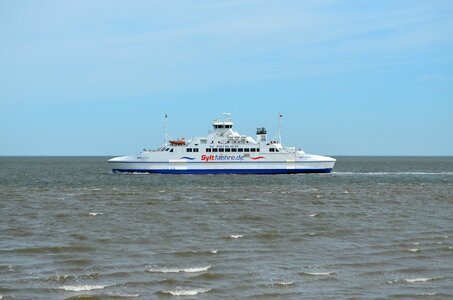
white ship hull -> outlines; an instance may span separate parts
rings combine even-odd
[[[109,160],[112,166],[113,173],[147,173],[170,174],[283,174],[306,173],[330,173],[334,166],[335,160],[329,157],[321,156],[316,156],[316,160],[284,161],[258,161],[248,160],[237,162],[209,161],[209,162],[184,159],[166,161],[168,162],[149,161],[130,156],[119,157]]]

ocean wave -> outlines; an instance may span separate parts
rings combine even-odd
[[[208,255],[217,254],[219,250],[215,249],[213,250],[190,250],[184,251],[170,252],[170,254],[178,256],[194,256],[201,255],[199,256]]]
[[[225,275],[217,273],[212,273],[206,272],[208,273],[200,273],[200,274],[195,276],[194,278],[208,280],[215,280],[220,279],[225,277]]]
[[[22,248],[2,249],[1,248],[0,253],[22,253],[26,254],[45,253],[52,253],[75,252],[83,252],[91,250],[91,246],[73,244],[75,245],[52,246],[32,247]]]
[[[204,272],[210,269],[212,267],[209,265],[204,267],[183,268],[165,268],[167,267],[159,268],[153,268],[147,269],[148,272],[155,273],[195,273]]]
[[[109,296],[107,297],[116,298],[136,298],[140,296],[140,294],[136,293],[138,294],[120,294],[122,293],[118,294],[109,293],[105,295]]]
[[[315,276],[326,276],[333,275],[336,273],[334,272],[301,272],[298,274],[302,275]]]
[[[279,281],[281,282],[276,282],[276,285],[283,286],[287,286],[294,285],[295,283],[295,281]]]
[[[103,213],[101,212],[90,212],[89,215],[92,216],[103,215]]]
[[[82,291],[86,291],[103,289],[108,286],[106,285],[84,285],[80,286],[63,286],[59,288],[66,291],[73,291],[77,292]]]
[[[210,288],[198,288],[196,289],[177,289],[173,291],[161,291],[162,294],[168,294],[174,296],[193,296],[197,295],[201,293],[205,293],[211,290]]]
[[[230,235],[230,238],[236,239],[241,238],[244,236],[239,234],[237,235]]]
[[[57,282],[61,283],[65,283],[76,279],[76,276],[72,275],[54,275],[56,276],[52,276],[45,278],[45,281]]]
[[[442,279],[445,277],[429,277],[431,278],[427,277],[429,278],[419,278],[405,279],[403,280],[409,283],[425,282],[430,281]]]

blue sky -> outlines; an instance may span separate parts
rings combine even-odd
[[[202,1],[0,1],[0,155],[114,155],[135,153],[144,147],[158,147],[162,142],[163,114],[168,112],[169,132],[173,137],[204,135],[210,129],[211,121],[223,112],[231,112],[237,129],[244,134],[253,135],[256,127],[265,126],[276,136],[277,113],[283,113],[283,140],[285,144],[302,148],[307,152],[334,155],[453,155],[453,1],[371,1],[258,1],[252,0]]]

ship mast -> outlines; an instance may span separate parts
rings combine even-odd
[[[165,113],[164,124],[164,145],[167,145],[167,113]]]
[[[278,116],[278,133],[279,143],[282,144],[281,133],[281,120],[283,115],[281,114],[283,113],[279,113]]]

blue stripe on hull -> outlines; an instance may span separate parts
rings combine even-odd
[[[144,173],[167,174],[285,174],[308,173],[330,173],[332,170],[332,168],[325,168],[323,169],[197,169],[179,170],[157,169],[111,169],[115,173]]]

